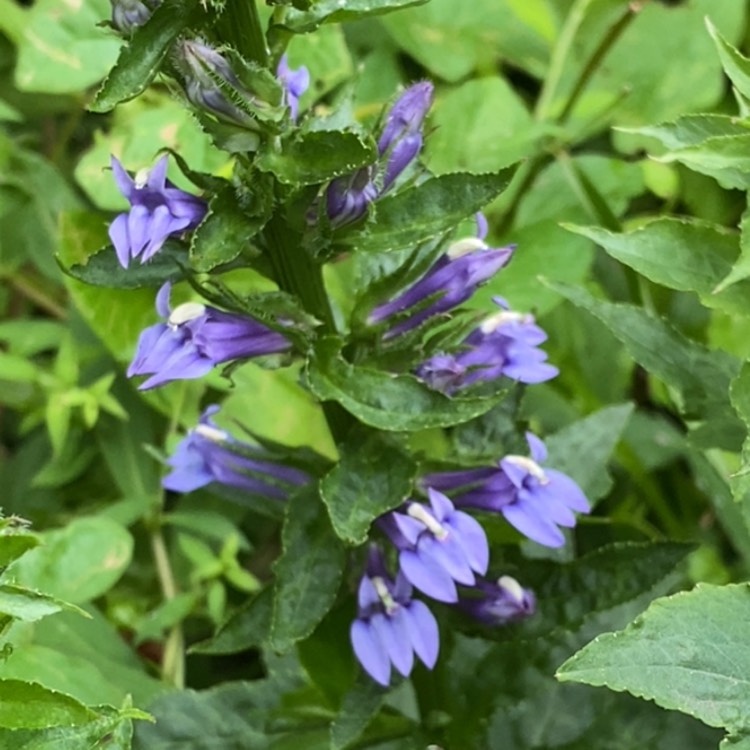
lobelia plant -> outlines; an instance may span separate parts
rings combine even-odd
[[[127,635],[144,651],[155,645],[155,667],[165,685],[143,705],[155,722],[138,721],[132,736],[114,736],[111,723],[83,739],[119,743],[118,748],[207,747],[433,749],[565,747],[571,750],[629,746],[619,742],[632,704],[582,710],[579,694],[553,682],[564,661],[560,678],[645,693],[610,665],[605,679],[596,677],[598,640],[574,657],[587,641],[622,625],[668,589],[687,546],[655,539],[650,516],[612,533],[622,518],[608,513],[612,482],[606,467],[634,408],[631,402],[597,409],[602,382],[581,394],[576,383],[602,373],[570,375],[570,351],[593,330],[570,313],[548,316],[550,288],[539,260],[526,261],[534,232],[515,231],[523,197],[552,161],[609,229],[576,229],[627,258],[611,230],[618,220],[569,151],[587,142],[596,119],[569,124],[572,110],[611,46],[640,9],[575,2],[528,126],[534,150],[513,155],[493,171],[440,169],[441,115],[453,91],[418,68],[385,96],[372,70],[339,65],[334,53],[347,44],[364,45],[361,29],[347,39],[336,24],[356,20],[387,27],[399,45],[417,36],[414,25],[395,29],[387,15],[426,0],[113,1],[110,32],[124,41],[116,64],[92,101],[92,110],[106,112],[147,92],[184,108],[205,137],[207,155],[185,147],[176,126],[129,153],[113,137],[110,170],[120,196],[130,205],[109,219],[109,246],[93,242],[67,264],[71,277],[130,296],[139,306],[129,321],[130,362],[120,388],[133,406],[133,432],[144,432],[126,445],[147,468],[133,479],[133,495],[111,512],[118,518],[148,495],[140,516],[154,565],[137,569],[138,577],[154,578],[165,600],[128,615],[137,625]],[[641,368],[633,377],[642,414],[641,435],[663,414],[637,388],[641,373],[661,376],[670,389],[679,384],[680,426],[691,431],[715,406],[729,432],[739,425],[727,403],[716,406],[705,379],[747,386],[733,365],[680,343],[670,358],[678,335],[564,284],[554,287],[555,305],[562,296],[594,314],[636,353]],[[591,285],[614,295],[647,291],[626,273]],[[559,185],[534,207],[557,230]],[[575,74],[561,68],[576,39],[591,54]],[[582,43],[583,19],[607,30],[598,48]],[[661,433],[640,452],[629,445],[622,466],[638,467]],[[97,237],[95,222],[73,215],[82,238]],[[633,268],[672,278],[641,257]],[[466,74],[445,63],[444,81],[458,81]],[[639,476],[635,491],[656,494],[648,477]],[[115,449],[109,459],[121,474],[131,473]],[[658,130],[669,145],[687,131]],[[125,707],[117,717],[149,718]]]

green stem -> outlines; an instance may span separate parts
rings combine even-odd
[[[39,286],[34,283],[31,279],[27,278],[21,274],[14,274],[6,277],[11,287],[22,296],[57,319],[63,320],[67,319],[67,313],[66,309],[51,297]]]

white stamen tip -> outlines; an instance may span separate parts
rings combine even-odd
[[[393,598],[383,578],[379,576],[376,576],[370,579],[375,589],[377,594],[386,610],[386,614],[391,614],[397,609],[399,605]]]
[[[437,521],[427,510],[424,506],[418,503],[411,503],[408,508],[407,512],[409,516],[421,522],[435,538],[441,541],[448,537],[448,530]]]
[[[505,460],[509,461],[514,464],[523,468],[530,474],[536,478],[542,484],[546,484],[549,480],[542,467],[529,457],[516,455],[510,455],[505,457]]]
[[[194,428],[195,433],[213,442],[225,442],[230,439],[228,433],[213,426],[202,424],[200,424]]]
[[[487,250],[489,247],[484,241],[476,237],[469,237],[457,241],[451,244],[447,251],[447,256],[452,260],[456,259],[472,252],[483,250]]]
[[[168,321],[168,326],[175,327],[200,317],[205,314],[206,308],[202,303],[189,302],[178,306],[171,312]]]
[[[513,322],[531,322],[531,316],[527,314],[513,311],[502,311],[485,319],[480,325],[480,330],[485,334],[489,334],[494,332],[502,325]]]
[[[143,168],[137,172],[134,177],[134,185],[136,189],[142,189],[147,184],[150,171],[148,168]]]
[[[510,576],[501,576],[497,582],[498,586],[505,590],[516,602],[521,603],[524,597],[524,591],[523,589],[516,579]]]

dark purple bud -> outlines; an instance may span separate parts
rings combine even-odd
[[[299,106],[299,100],[309,87],[310,83],[310,77],[309,70],[304,65],[294,70],[289,67],[287,55],[285,53],[280,60],[277,69],[276,74],[283,88],[283,96],[282,103],[290,108],[290,114],[292,121],[296,122],[298,116]]]
[[[130,177],[116,158],[111,156],[112,170],[119,189],[131,204],[131,210],[116,217],[109,229],[109,234],[121,265],[126,269],[131,259],[139,257],[142,264],[146,262],[161,248],[168,237],[197,227],[205,216],[207,209],[206,203],[200,198],[178,189],[166,179],[168,156],[162,157],[152,170],[139,172],[134,179]]]
[[[151,375],[138,389],[146,390],[174,380],[199,378],[208,373],[215,366],[225,362],[284,352],[291,348],[291,342],[281,334],[251,318],[226,312],[198,303],[185,303],[172,310],[169,306],[170,283],[166,283],[157,294],[156,310],[166,321],[145,329],[140,336],[135,356],[127,372],[128,378],[137,375]]]
[[[332,225],[338,227],[354,222],[365,214],[370,203],[378,197],[378,191],[373,181],[370,168],[363,168],[352,174],[335,179],[328,186],[325,195],[327,213]]]
[[[190,492],[211,483],[216,482],[279,500],[287,499],[290,492],[310,481],[310,477],[300,470],[275,462],[260,448],[237,440],[217,426],[210,418],[219,411],[219,406],[211,406],[202,414],[198,426],[180,442],[167,462],[174,469],[161,481],[164,488],[177,492]]]
[[[131,33],[135,29],[145,24],[150,18],[152,11],[151,7],[138,0],[111,0],[112,8],[112,26],[117,30],[126,33]]]
[[[502,576],[495,583],[483,580],[477,581],[476,589],[480,596],[462,598],[458,606],[478,620],[487,625],[494,626],[507,624],[520,621],[533,615],[536,610],[536,599],[534,594],[530,589],[525,589],[513,578],[509,576]]]
[[[414,653],[430,669],[435,665],[439,649],[439,634],[436,620],[425,604],[412,598],[412,587],[400,571],[394,579],[387,575],[381,549],[374,545],[369,552],[367,569],[360,582],[358,594],[358,617],[351,625],[350,636],[356,657],[367,673],[380,684],[387,686],[390,682],[392,665],[404,678],[410,674],[414,664]]]

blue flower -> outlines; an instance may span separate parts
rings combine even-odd
[[[204,411],[197,426],[177,446],[174,453],[166,462],[174,469],[162,479],[163,488],[177,492],[190,492],[213,482],[219,483],[279,500],[287,499],[291,491],[309,482],[311,478],[304,472],[274,461],[260,448],[237,440],[216,426],[211,417],[219,411],[219,406],[211,406]]]
[[[138,0],[111,0],[112,8],[112,26],[117,30],[123,32],[130,33],[147,22],[152,14],[152,10],[150,6]]]
[[[484,241],[480,227],[480,236],[462,239],[450,245],[446,253],[439,258],[421,279],[394,299],[377,306],[368,317],[369,324],[381,323],[395,316],[401,318],[384,333],[384,339],[390,339],[416,328],[430,317],[448,312],[468,300],[482,283],[489,279],[508,263],[515,247],[490,248]]]
[[[530,589],[525,589],[513,578],[509,576],[502,576],[495,582],[478,580],[474,589],[480,596],[462,598],[460,608],[482,623],[493,626],[503,625],[525,619],[533,615],[536,610],[536,599],[534,594]]]
[[[139,386],[140,390],[149,389],[174,380],[200,378],[217,365],[225,362],[283,352],[291,348],[291,342],[281,334],[251,318],[226,312],[198,303],[186,303],[170,311],[169,300],[171,286],[168,282],[160,289],[156,299],[156,310],[166,321],[144,329],[139,339],[134,359],[127,372],[128,376],[148,374],[152,376]]]
[[[131,259],[139,257],[143,264],[159,251],[168,237],[198,226],[205,216],[207,209],[206,203],[200,198],[176,188],[166,178],[168,156],[162,157],[150,172],[137,174],[135,179],[130,177],[116,157],[111,156],[111,165],[118,188],[131,204],[130,211],[117,216],[109,228],[109,234],[121,265],[126,269]]]
[[[460,490],[453,500],[459,507],[473,507],[501,513],[512,526],[532,540],[549,547],[561,547],[566,541],[559,527],[573,527],[576,523],[574,512],[590,513],[590,506],[580,487],[570,477],[556,470],[542,468],[541,463],[546,460],[547,452],[543,442],[533,434],[526,433],[532,457],[509,455],[504,457],[497,468],[488,467],[455,472],[432,473],[422,478],[421,482],[424,486],[437,488],[443,491]]]
[[[475,573],[484,574],[488,567],[489,550],[485,533],[477,521],[465,513],[456,510],[453,504],[446,496],[430,487],[428,491],[430,506],[415,502],[406,503],[406,513],[392,512],[380,518],[379,525],[399,550],[399,562],[401,570],[409,582],[428,596],[443,602],[456,602],[458,598],[456,583],[472,587],[475,582]]]
[[[295,70],[291,69],[288,64],[288,57],[285,53],[281,58],[277,67],[276,75],[283,87],[283,104],[289,107],[292,121],[296,121],[298,116],[299,106],[299,98],[308,90],[310,83],[310,76],[309,71],[305,65],[301,66]]]
[[[547,339],[546,333],[536,325],[533,315],[508,311],[507,304],[500,298],[495,296],[494,301],[504,309],[483,321],[462,343],[462,351],[454,355],[441,353],[422,363],[416,370],[416,374],[431,388],[450,395],[457,390],[481,381],[490,381],[503,376],[528,384],[544,382],[557,376],[559,370],[546,362],[547,354],[537,347]]]
[[[388,577],[379,547],[373,546],[370,550],[367,568],[359,586],[358,599],[358,615],[351,627],[350,636],[355,655],[367,673],[380,684],[388,686],[391,675],[391,664],[404,678],[409,675],[413,667],[415,653],[430,670],[437,660],[439,648],[439,634],[436,620],[425,604],[412,598],[412,587],[400,571],[394,579]]]

